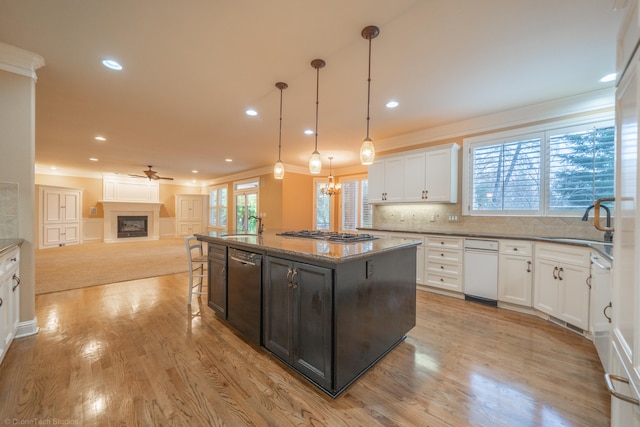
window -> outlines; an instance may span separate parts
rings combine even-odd
[[[257,233],[257,220],[249,219],[258,215],[258,202],[259,180],[252,181],[240,182],[234,184],[235,209],[235,232],[240,233]]]
[[[227,219],[228,211],[228,190],[226,185],[213,187],[209,188],[209,226],[213,228],[226,229],[228,223]]]
[[[368,202],[368,180],[366,175],[346,179],[341,181],[342,186],[342,190],[340,194],[341,200],[341,229],[345,231],[355,231],[361,227],[372,227],[372,206]]]
[[[322,193],[321,189],[327,185],[328,181],[326,180],[314,179],[314,229],[327,231],[331,230],[331,225],[332,197],[336,196],[330,196]]]
[[[537,215],[542,216],[575,215],[576,211],[582,211],[596,199],[614,196],[614,160],[615,156],[614,123],[610,120],[585,124],[570,124],[555,129],[530,128],[523,131],[495,134],[465,140],[465,187],[463,205],[466,213],[473,215]]]

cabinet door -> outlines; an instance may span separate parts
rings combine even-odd
[[[0,281],[0,361],[7,350],[12,338],[10,331],[10,312],[9,308],[10,304],[10,296],[11,278],[7,275],[3,275]]]
[[[190,220],[193,216],[193,200],[188,198],[182,197],[178,197],[178,208],[177,217],[181,220]]]
[[[426,175],[425,166],[426,153],[418,153],[416,154],[405,156],[404,169],[404,200],[407,202],[418,202],[423,201],[424,197]]]
[[[385,200],[387,202],[399,202],[403,201],[404,193],[403,189],[404,181],[403,175],[404,171],[404,158],[396,158],[385,160],[385,191],[386,195]]]
[[[293,263],[287,260],[266,256],[266,271],[263,290],[263,334],[265,347],[286,362],[291,363],[292,351],[293,346],[291,329],[292,319],[292,310],[290,294],[291,290],[289,278],[293,269]]]
[[[75,191],[65,192],[63,194],[64,205],[63,203],[63,218],[65,222],[79,222],[81,215],[81,208],[80,193]]]
[[[64,221],[63,207],[64,205],[64,194],[60,191],[44,190],[43,195],[43,224],[52,223],[58,223]]]
[[[544,259],[537,259],[535,262],[535,269],[534,306],[535,308],[550,315],[554,316],[558,316],[558,282],[557,278],[558,270],[557,263]]]
[[[425,201],[434,202],[457,202],[457,177],[457,159],[454,166],[452,162],[452,154],[450,149],[427,152],[425,162],[425,183],[426,197]]]
[[[532,303],[532,262],[531,257],[525,257],[506,254],[501,254],[499,260],[498,295],[499,301],[531,307]]]
[[[293,287],[293,349],[293,365],[297,370],[326,389],[331,389],[332,347],[332,269],[307,264],[297,263],[294,266]]]
[[[561,265],[558,273],[559,295],[559,310],[558,317],[567,322],[584,330],[588,330],[589,326],[589,298],[590,294],[587,282],[589,277],[589,270],[583,267],[567,265]]]
[[[221,317],[226,319],[227,307],[227,290],[226,257],[226,247],[222,247],[225,253],[224,258],[212,258],[210,255],[208,262],[208,305]]]
[[[80,239],[80,227],[79,223],[72,223],[70,224],[65,224],[63,228],[64,228],[63,242],[66,244],[71,244],[78,243]]]
[[[372,165],[368,166],[368,194],[370,203],[378,203],[384,200],[383,196],[385,191],[384,184],[385,169],[385,165],[384,161],[380,160],[373,163]]]

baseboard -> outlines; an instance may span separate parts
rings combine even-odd
[[[37,334],[39,332],[39,328],[37,325],[37,319],[35,316],[34,319],[22,322],[19,323],[16,333],[15,338],[21,338]]]

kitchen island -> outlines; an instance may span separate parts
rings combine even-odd
[[[278,235],[275,231],[257,235],[220,235],[212,233],[195,235],[200,240],[209,244],[209,304],[219,317],[235,328],[248,341],[261,346],[331,396],[336,397],[404,339],[416,323],[416,248],[421,242],[410,239],[393,238],[343,243]],[[250,254],[245,265],[259,271],[258,275],[243,276],[260,283],[243,283],[230,264],[239,260],[229,255],[238,251]],[[239,313],[260,313],[252,325],[260,330],[254,334],[246,331],[246,322],[231,321]],[[248,297],[240,304],[233,295],[250,295],[244,291],[238,293],[236,287],[246,288],[260,298]]]

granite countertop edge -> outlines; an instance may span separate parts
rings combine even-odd
[[[21,246],[24,241],[24,239],[18,238],[7,238],[5,239],[0,239],[0,254],[1,256],[4,252],[8,251],[17,246]]]
[[[210,234],[195,234],[196,238],[203,241],[223,244],[241,249],[259,252],[268,252],[269,254],[299,257],[326,263],[337,264],[345,263],[401,249],[420,245],[422,242],[408,238],[395,238],[383,239],[378,243],[372,244],[377,240],[372,241],[345,243],[340,243],[268,234],[263,237],[254,236],[248,241],[242,238],[227,237],[223,235],[217,236]],[[320,253],[312,245],[322,243],[326,249],[328,253]],[[305,242],[307,248],[301,249],[295,247],[297,243]],[[353,253],[344,254],[346,247],[351,248]],[[384,239],[385,245],[381,244]]]
[[[435,235],[457,237],[479,238],[513,240],[523,240],[547,243],[562,244],[592,248],[608,260],[613,261],[613,249],[611,244],[606,244],[595,240],[563,237],[547,237],[523,235],[508,235],[485,233],[463,232],[411,230],[406,230],[379,228],[359,228],[358,232],[386,232],[427,235]]]

